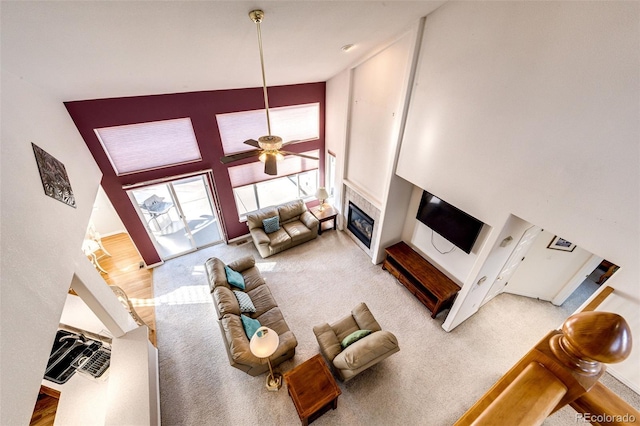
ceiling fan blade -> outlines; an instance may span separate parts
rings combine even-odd
[[[249,140],[244,141],[244,145],[245,144],[258,148],[260,148],[258,141],[257,141],[253,139],[249,139]]]
[[[248,151],[221,157],[220,159],[221,163],[225,164],[243,159],[258,156],[263,152],[260,150],[251,150],[253,151]]]
[[[292,152],[286,151],[282,151],[282,150],[279,152],[285,155],[293,155],[306,158],[309,159],[315,160],[319,160],[319,158],[303,154]]]
[[[273,176],[277,175],[277,160],[275,155],[273,154],[268,154],[266,155],[265,164],[265,168],[264,170],[265,174],[271,175]]]
[[[298,140],[292,140],[290,141],[285,142],[281,145],[284,146],[297,143],[302,141]]]

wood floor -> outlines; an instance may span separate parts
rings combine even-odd
[[[102,244],[111,255],[102,257],[98,261],[100,265],[107,273],[100,274],[108,285],[116,285],[125,291],[134,308],[138,314],[150,328],[150,341],[156,346],[156,329],[154,299],[153,291],[152,270],[144,268],[143,261],[128,234],[123,233],[102,238]]]
[[[55,417],[60,396],[60,392],[54,390],[43,386],[41,387],[32,417],[30,422],[30,426],[50,426],[54,424]]]

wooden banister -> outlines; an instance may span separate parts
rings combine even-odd
[[[582,310],[582,312],[589,311],[594,311],[608,296],[614,292],[614,288],[607,286],[588,304]]]
[[[570,404],[578,414],[576,418],[595,425],[637,425],[640,420],[640,412],[623,400],[608,388],[598,381],[588,392],[578,398]]]
[[[605,370],[603,363],[612,363],[619,362],[627,358],[631,349],[631,336],[629,326],[623,318],[616,314],[604,312],[581,312],[570,317],[563,325],[561,331],[555,330],[548,334],[513,367],[455,423],[460,426],[466,425],[522,424],[540,425],[547,416],[566,405],[576,401],[594,387]]]
[[[536,361],[528,364],[520,374],[509,385],[478,417],[472,424],[477,425],[525,425],[542,423],[567,392],[567,387],[552,373]],[[525,400],[531,399],[531,395],[541,395],[533,400],[527,410],[510,410],[509,407],[517,407]]]

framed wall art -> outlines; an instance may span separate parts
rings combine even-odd
[[[549,249],[571,252],[575,249],[576,245],[558,236],[554,236],[554,237],[551,241],[547,247]]]
[[[33,148],[45,194],[70,206],[76,208],[76,203],[71,186],[64,164],[36,145],[32,143]]]

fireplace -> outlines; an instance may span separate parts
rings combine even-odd
[[[370,248],[373,231],[374,220],[354,204],[350,200],[349,203],[348,221],[347,228],[368,248]]]

